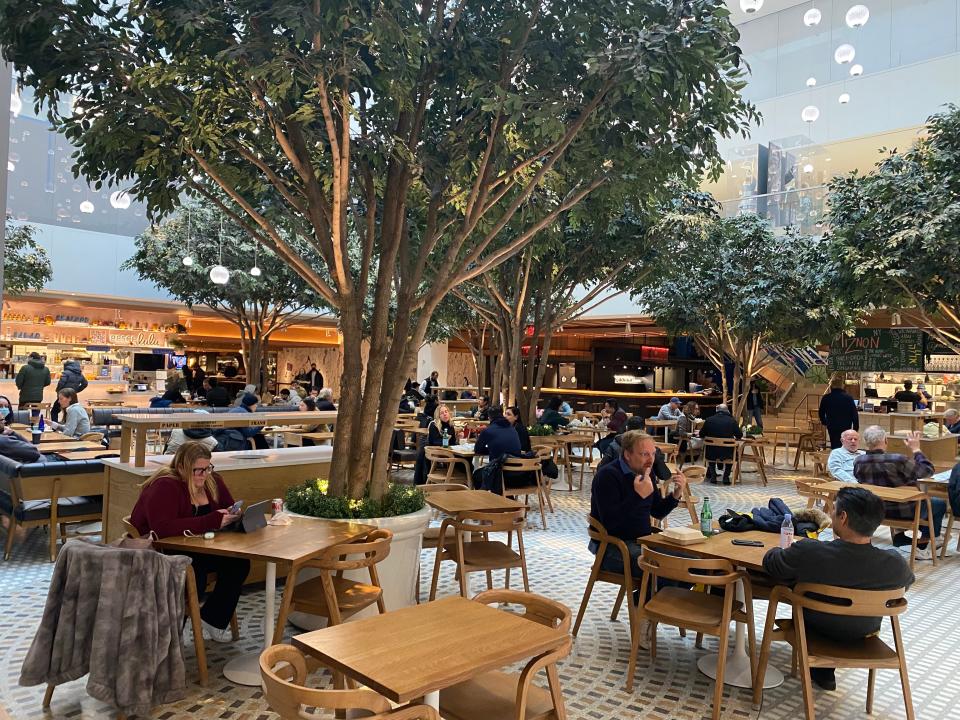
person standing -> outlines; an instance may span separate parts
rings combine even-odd
[[[322,389],[324,384],[324,379],[322,373],[317,368],[316,363],[311,363],[310,369],[306,374],[306,388],[310,393],[314,390],[318,391]]]
[[[55,390],[59,394],[61,390],[68,389],[72,389],[78,394],[84,390],[89,384],[87,380],[84,376],[79,362],[75,360],[65,360],[63,364],[63,370]],[[59,416],[60,408],[59,402],[54,402],[51,408],[50,417],[51,421],[57,421]]]
[[[748,420],[752,420],[762,431],[763,427],[762,414],[765,409],[765,405],[762,394],[756,380],[751,379],[746,400],[746,405]]]
[[[20,368],[15,379],[15,384],[19,391],[18,406],[34,403],[41,403],[43,399],[43,389],[51,384],[51,374],[40,354],[34,351],[29,354],[27,363]]]
[[[859,430],[859,418],[857,408],[853,398],[844,390],[844,380],[842,376],[837,376],[832,379],[830,392],[822,397],[819,406],[819,416],[821,423],[827,428],[832,450],[842,446],[842,433],[849,429]]]
[[[422,382],[419,388],[421,394],[426,397],[434,393],[434,391],[439,385],[438,379],[439,375],[438,371],[434,370],[429,377]]]
[[[202,395],[204,391],[204,381],[206,378],[206,374],[199,362],[193,369],[193,387],[189,389],[193,395],[198,396]]]

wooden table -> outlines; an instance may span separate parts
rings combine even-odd
[[[678,424],[678,420],[646,419],[644,422],[645,428],[652,428],[655,430],[663,427],[664,439],[665,444],[669,442],[669,431],[676,428]]]
[[[103,448],[98,450],[78,450],[74,451],[68,450],[62,450],[52,453],[65,460],[87,460],[96,459],[117,457],[120,451]]]
[[[353,522],[294,517],[289,525],[268,526],[251,533],[228,531],[217,532],[213,538],[173,536],[156,541],[155,545],[164,550],[175,552],[189,552],[240,558],[255,561],[266,561],[266,601],[265,616],[270,620],[265,627],[264,650],[272,644],[275,615],[276,572],[278,562],[290,565],[312,559],[331,546],[350,541],[373,531],[374,527]],[[223,671],[225,677],[235,683],[250,686],[259,686],[261,682],[259,667],[259,651],[236,657],[226,664]]]
[[[192,428],[208,428],[212,429],[274,426],[328,423],[336,424],[338,411],[322,411],[306,412],[292,411],[286,412],[252,413],[224,413],[210,414],[189,412],[153,415],[143,414],[118,415],[121,425],[120,457],[123,462],[128,462],[133,448],[136,468],[145,466],[147,433],[151,430],[158,430]]]
[[[42,443],[36,448],[44,453],[51,453],[55,454],[60,452],[81,451],[104,450],[103,446],[99,443],[72,439],[54,442]]]
[[[294,645],[329,666],[362,683],[397,703],[406,703],[422,697],[436,709],[439,705],[439,691],[476,676],[559,648],[568,638],[568,634],[514,614],[457,596],[401,609],[295,636]],[[464,493],[439,493],[445,495],[456,495]]]
[[[692,555],[705,558],[728,560],[736,566],[763,573],[762,557],[772,548],[779,546],[779,535],[756,530],[741,533],[719,532],[701,543],[690,545],[682,545],[670,541],[658,533],[639,538],[639,543],[661,550]],[[738,622],[736,626],[735,641],[726,662],[724,684],[745,688],[752,688],[751,663],[746,650],[745,635],[745,625]],[[716,679],[717,652],[700,657],[697,668],[707,676]],[[783,684],[783,675],[776,668],[768,667],[764,682],[765,690]],[[731,543],[735,539],[763,541],[763,547],[740,546]],[[745,599],[742,583],[737,582],[737,600],[744,603]]]
[[[39,440],[40,444],[44,444],[63,441],[74,441],[77,439],[73,436],[67,435],[57,431],[46,430],[41,435]],[[27,442],[32,442],[32,433],[30,429],[23,429],[15,428],[14,432]]]
[[[462,512],[481,512],[486,511],[520,509],[525,507],[524,503],[484,490],[462,490],[455,492],[434,492],[426,495],[426,501],[431,507],[454,516]]]

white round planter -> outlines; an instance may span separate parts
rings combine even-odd
[[[390,611],[415,604],[417,597],[417,579],[422,539],[432,514],[430,508],[426,506],[417,512],[395,517],[366,519],[356,521],[394,532],[389,555],[376,566],[383,593],[385,609]],[[289,619],[292,624],[304,630],[314,630],[326,626],[326,618],[295,612],[290,614]],[[361,582],[369,582],[369,570],[362,569],[344,572],[344,577]],[[298,581],[303,582],[316,576],[318,572],[309,568],[299,572]],[[356,618],[371,615],[378,611],[374,605],[351,617]],[[293,516],[306,517],[292,512]]]

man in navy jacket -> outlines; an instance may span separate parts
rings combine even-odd
[[[819,418],[828,431],[832,449],[842,447],[842,433],[849,429],[859,430],[859,420],[857,408],[853,399],[844,389],[844,381],[842,377],[835,377],[831,384],[831,391],[822,398],[819,405]]]

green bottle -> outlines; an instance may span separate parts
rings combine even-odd
[[[711,536],[713,533],[712,521],[713,517],[709,502],[709,498],[704,497],[703,504],[700,516],[700,528],[703,535],[707,537]]]

